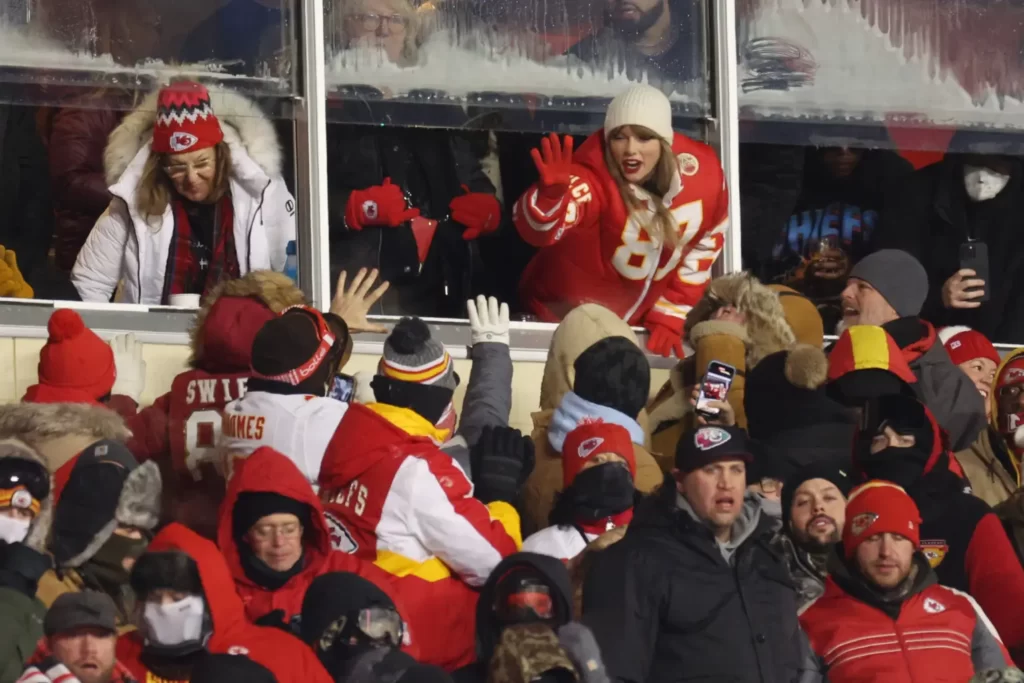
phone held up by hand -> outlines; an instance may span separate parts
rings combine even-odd
[[[709,401],[725,401],[736,373],[735,368],[727,364],[714,360],[709,363],[703,379],[696,404],[696,412],[708,420],[717,418],[720,412],[719,408],[710,407],[706,406]]]
[[[972,300],[978,302],[988,302],[990,298],[991,284],[989,270],[989,258],[986,242],[972,240],[961,244],[959,250],[959,269],[971,269],[977,274],[970,279],[981,279],[986,283],[982,289],[983,296]],[[971,292],[978,291],[978,287],[966,291]]]
[[[354,393],[354,389],[355,381],[353,377],[345,374],[339,374],[334,377],[331,389],[328,395],[331,398],[347,403],[351,403]]]

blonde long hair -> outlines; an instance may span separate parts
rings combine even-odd
[[[654,198],[655,212],[653,218],[649,223],[640,225],[652,238],[662,241],[675,250],[680,237],[678,225],[669,208],[665,206],[662,200],[669,191],[679,172],[675,156],[670,144],[651,130],[643,126],[631,125],[630,129],[642,140],[658,139],[662,152],[652,173],[641,187]],[[610,139],[620,128],[616,128],[606,139],[604,151],[605,163],[619,191],[620,196],[631,213],[637,215],[647,210],[645,203],[635,196],[631,188],[632,184],[624,177],[618,163],[612,158]]]
[[[163,215],[174,193],[173,184],[165,172],[163,166],[170,155],[162,154],[151,154],[146,162],[136,192],[136,207],[139,213],[148,224],[151,217]],[[228,192],[231,163],[230,150],[226,142],[222,141],[215,146],[216,158],[216,167],[212,191],[209,199],[210,203],[218,201]]]

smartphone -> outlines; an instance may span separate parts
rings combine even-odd
[[[353,377],[345,374],[339,374],[334,377],[332,386],[328,396],[331,398],[347,403],[351,403],[354,393],[354,385],[355,381]]]
[[[711,361],[704,376],[696,404],[697,413],[710,420],[719,415],[721,409],[707,406],[708,401],[725,401],[736,373],[735,368],[727,364],[717,361]]]
[[[991,283],[989,273],[989,261],[987,243],[980,241],[968,241],[960,245],[959,252],[959,269],[971,269],[975,271],[975,278],[979,278],[985,281],[985,285],[981,290],[984,295],[972,301],[985,302],[990,300]],[[976,288],[966,291],[973,292],[979,290]]]

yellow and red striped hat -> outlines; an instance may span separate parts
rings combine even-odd
[[[404,382],[445,387],[453,390],[457,387],[458,379],[455,373],[453,360],[441,342],[432,338],[429,328],[425,322],[418,318],[403,318],[394,328],[385,343],[384,352],[378,367],[378,373],[385,377]]]
[[[915,384],[917,380],[898,345],[881,326],[857,325],[846,329],[838,339],[829,356],[829,381],[833,381],[852,372],[866,370],[880,370],[892,373],[908,384]]]

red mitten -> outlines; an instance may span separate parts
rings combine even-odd
[[[366,226],[381,226],[396,227],[420,215],[419,209],[407,207],[407,203],[400,187],[391,183],[390,178],[385,178],[383,185],[375,186],[366,189],[353,191],[350,195],[346,207],[345,219],[349,229],[360,230]]]
[[[469,240],[476,239],[483,234],[492,233],[499,227],[501,207],[496,197],[492,194],[477,192],[471,192],[467,186],[463,184],[462,188],[467,194],[453,198],[449,205],[454,221],[466,227],[462,239]]]
[[[572,164],[574,141],[571,136],[565,136],[561,142],[557,134],[551,133],[548,137],[542,139],[541,149],[531,149],[531,155],[539,174],[538,189],[540,194],[550,200],[560,200],[568,192],[573,168]]]
[[[681,334],[669,327],[658,323],[653,323],[648,320],[646,326],[650,334],[646,349],[653,353],[665,357],[670,357],[674,351],[677,358],[682,359],[684,356]]]

